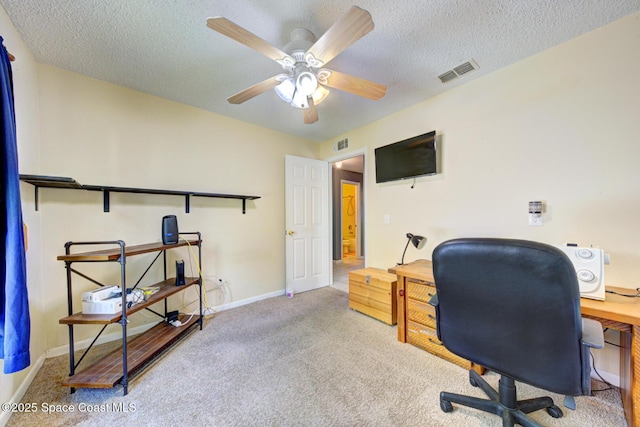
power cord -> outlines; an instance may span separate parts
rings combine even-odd
[[[179,234],[179,238],[181,238],[186,242],[188,247],[191,254],[191,258],[189,260],[190,266],[192,258],[195,263],[198,270],[200,279],[201,281],[200,285],[204,287],[204,275],[199,264],[198,260],[188,239],[183,236]],[[212,313],[207,315],[209,316],[217,314],[214,309],[209,306],[207,295],[207,290],[205,286],[203,294],[203,299],[205,310]],[[185,304],[184,300],[185,294],[184,292],[182,296],[183,308],[193,303]]]
[[[595,359],[593,354],[591,350],[590,351],[590,355],[592,363],[592,367],[594,371],[600,380],[607,385],[607,387],[602,389],[595,390],[591,390],[592,394],[598,392],[602,392],[615,389],[617,388],[604,379],[598,371],[595,366]]]
[[[218,282],[216,286],[211,289],[204,288],[203,297],[204,313],[204,317],[210,317],[218,313],[209,305],[207,294],[211,290],[218,289],[222,292],[224,300],[226,300],[225,282],[218,278]],[[191,260],[195,263],[199,273],[199,277],[201,281],[200,285],[204,286],[205,283],[204,276],[192,246],[188,239],[182,235],[178,235],[187,245],[191,255],[189,258],[189,262],[191,273],[193,276]],[[168,323],[175,327],[179,327],[189,322],[194,315],[200,311],[196,309],[191,315],[188,320],[184,323],[179,320],[168,321]],[[200,300],[195,300],[189,303],[185,303],[185,298],[186,292],[182,294],[182,308],[185,308],[194,303]]]
[[[625,294],[610,290],[607,290],[604,292],[617,295],[625,297],[634,298],[640,297],[640,288],[636,288],[636,294],[633,295],[629,294]]]
[[[199,313],[199,310],[197,311],[192,312],[188,319],[183,323],[178,319],[174,320],[169,322],[172,326],[177,327],[183,326],[189,323],[195,314]]]

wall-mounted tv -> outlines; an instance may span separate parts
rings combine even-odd
[[[435,131],[434,131],[384,146],[375,149],[376,182],[379,183],[436,174],[437,170],[436,154]]]

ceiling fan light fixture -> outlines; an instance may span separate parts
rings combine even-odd
[[[283,80],[279,85],[275,87],[275,91],[281,99],[288,103],[292,102],[296,88],[296,86],[293,79],[289,77]]]
[[[297,90],[296,90],[293,96],[293,98],[290,104],[291,105],[297,108],[304,109],[309,107],[307,96],[304,95],[301,91]]]
[[[323,86],[322,85],[318,85],[316,90],[313,92],[312,96],[313,102],[314,100],[314,105],[318,105],[319,104],[327,97],[330,92],[330,91]]]
[[[296,82],[296,86],[297,92],[299,92],[306,97],[312,95],[316,90],[318,86],[317,78],[314,74],[309,71],[304,71],[298,75]]]

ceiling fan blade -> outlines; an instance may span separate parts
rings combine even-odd
[[[281,81],[277,79],[282,75],[277,75],[254,85],[228,98],[228,102],[232,104],[240,104],[256,96],[276,87]]]
[[[302,110],[304,122],[306,124],[310,124],[314,123],[318,121],[318,113],[317,108],[314,103],[312,98],[310,96],[308,99],[309,104],[308,108]]]
[[[326,64],[340,53],[346,49],[373,29],[374,25],[370,13],[354,5],[350,10],[335,23],[321,36],[307,52],[307,55],[312,54],[314,58],[319,60]]]
[[[373,100],[378,100],[386,94],[386,86],[370,81],[335,71],[326,69],[321,69],[318,73],[318,81],[327,86]]]
[[[229,20],[223,17],[213,17],[207,19],[207,26],[212,29],[249,47],[279,63],[291,61],[291,65],[296,62],[288,54],[279,49],[252,33]]]

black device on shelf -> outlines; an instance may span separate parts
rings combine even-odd
[[[432,131],[427,133],[391,144],[376,148],[375,153],[376,183],[379,183],[436,174],[437,170],[436,145],[436,132]]]
[[[175,215],[168,215],[163,217],[162,222],[162,241],[164,245],[171,244],[176,244],[178,241],[178,230],[177,219]]]
[[[185,278],[184,265],[184,261],[182,260],[177,260],[176,263],[176,286],[184,286],[186,283]]]

